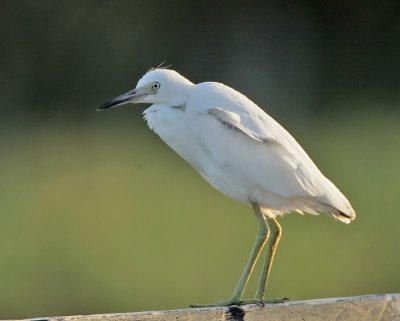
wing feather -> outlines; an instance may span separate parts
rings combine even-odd
[[[263,142],[272,142],[273,140],[259,133],[257,133],[248,128],[244,127],[241,122],[241,118],[239,114],[229,111],[223,109],[219,107],[209,108],[208,111],[209,114],[214,116],[224,125],[231,129],[235,129],[241,132],[256,141]]]
[[[268,173],[262,186],[270,192],[285,197],[304,197],[316,199],[321,204],[326,204],[335,209],[353,216],[354,212],[344,195],[324,176],[299,144],[283,127],[245,96],[227,86],[216,83],[204,83],[198,85],[198,89],[192,98],[192,102],[187,105],[194,105],[197,114],[210,115],[214,117],[226,131],[235,131],[243,134],[254,143],[263,144],[267,150],[269,163],[265,165]],[[229,161],[230,155],[224,154],[223,148],[218,144],[205,129],[204,124],[195,130],[205,149],[218,158],[220,164],[224,164]],[[215,124],[207,123],[207,126],[216,126]],[[225,135],[221,131],[221,136]]]

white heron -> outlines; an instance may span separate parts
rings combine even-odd
[[[163,68],[152,68],[138,82],[136,88],[101,105],[100,110],[129,103],[148,103],[153,104],[144,111],[144,118],[149,126],[167,144],[184,159],[188,162],[214,187],[231,198],[251,205],[258,220],[258,233],[247,264],[231,298],[207,306],[221,306],[268,302],[282,302],[278,299],[264,300],[265,289],[275,252],[281,236],[281,227],[277,221],[277,216],[290,212],[309,213],[314,214],[325,213],[339,221],[349,224],[355,217],[355,212],[347,199],[332,182],[323,175],[307,154],[292,136],[277,122],[243,94],[221,83],[213,82],[193,83],[174,70]],[[266,244],[266,257],[254,299],[242,301],[242,294],[259,256]]]

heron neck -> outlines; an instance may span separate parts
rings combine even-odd
[[[169,103],[172,106],[178,106],[185,105],[186,103],[189,99],[195,86],[196,85],[190,82],[188,83],[181,84],[181,87],[179,91],[180,94],[173,98]]]

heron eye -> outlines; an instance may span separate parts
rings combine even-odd
[[[159,89],[160,87],[160,83],[156,82],[152,85],[153,90],[154,89]]]

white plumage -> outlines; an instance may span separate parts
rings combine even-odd
[[[185,79],[178,95],[184,99],[175,101],[175,106],[168,105],[168,101],[160,101],[144,111],[145,118],[152,129],[174,150],[194,167],[213,186],[230,197],[245,203],[255,201],[261,205],[266,215],[274,216],[286,212],[293,211],[313,213],[325,212],[348,224],[355,216],[354,211],[346,198],[319,170],[306,153],[291,135],[271,117],[245,96],[231,88],[220,83],[207,82],[194,85]],[[148,73],[139,81],[138,86],[155,81],[161,82],[160,92],[163,88],[165,82],[172,78],[178,81],[183,77],[174,71],[166,69],[158,69]]]
[[[332,182],[323,175],[299,144],[285,129],[248,98],[237,91],[220,83],[210,82],[194,84],[173,70],[160,68],[150,70],[139,81],[136,88],[101,105],[99,110],[127,103],[152,103],[150,107],[143,112],[149,127],[153,130],[176,152],[189,163],[215,188],[230,197],[241,202],[251,204],[259,222],[259,232],[246,267],[232,297],[214,305],[228,305],[259,302],[263,300],[266,284],[276,248],[281,235],[281,228],[275,217],[284,213],[294,211],[315,214],[323,212],[344,223],[348,223],[355,218],[355,213],[347,199]],[[240,300],[244,289],[260,253],[266,244],[267,255],[258,286],[255,299],[247,301]]]

